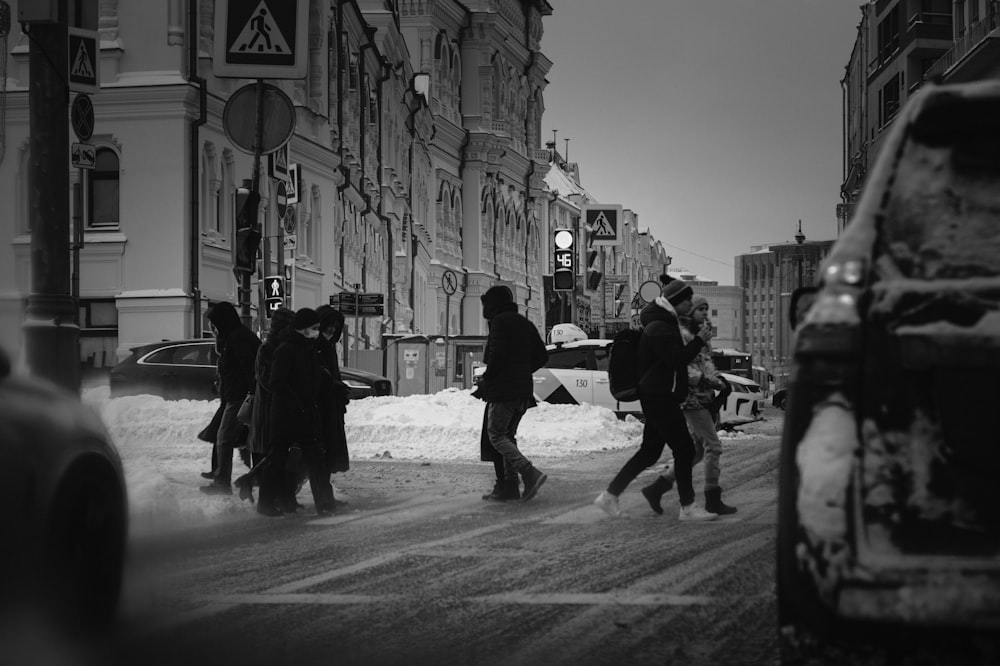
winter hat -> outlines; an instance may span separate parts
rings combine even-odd
[[[692,311],[703,305],[707,306],[708,302],[706,298],[699,295],[695,295],[692,299]]]
[[[660,279],[664,284],[661,290],[661,295],[669,301],[671,305],[676,306],[682,302],[693,297],[693,289],[682,280],[671,278],[665,275],[661,275]],[[668,282],[664,282],[664,278],[667,278]]]
[[[292,322],[292,327],[296,330],[303,330],[319,323],[319,318],[315,310],[305,307],[295,312]]]
[[[490,319],[498,313],[503,310],[505,306],[513,303],[513,294],[508,286],[502,285],[495,285],[487,290],[481,297],[481,301],[485,318]]]
[[[343,314],[338,310],[329,305],[322,305],[315,310],[322,330],[332,325],[338,325],[343,328],[345,319]]]
[[[241,325],[240,317],[234,305],[227,301],[221,301],[211,306],[206,315],[207,319],[218,329],[221,337],[226,337],[231,332]]]
[[[276,333],[292,324],[295,314],[291,309],[284,307],[280,307],[273,311],[271,315],[269,328],[271,332]]]

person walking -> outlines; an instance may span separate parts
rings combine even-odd
[[[269,383],[272,394],[270,416],[275,450],[288,451],[287,457],[283,462],[300,457],[305,464],[316,511],[320,515],[327,515],[333,511],[332,491],[320,441],[321,430],[319,408],[320,369],[316,357],[316,340],[319,335],[319,319],[314,309],[302,308],[295,312],[291,326],[280,334],[280,343],[274,353]]]
[[[201,491],[210,494],[231,494],[232,460],[234,450],[244,445],[247,429],[239,420],[237,414],[244,400],[254,387],[254,364],[260,340],[250,329],[243,325],[233,304],[224,301],[213,305],[206,315],[210,323],[220,355],[217,364],[220,400],[225,404],[220,422],[216,443],[216,457],[213,480],[210,485],[201,487]]]
[[[642,310],[640,317],[643,327],[638,350],[639,367],[645,369],[639,383],[640,405],[645,421],[640,448],[625,464],[602,493],[594,501],[595,505],[613,517],[622,515],[619,505],[619,496],[640,472],[656,463],[666,444],[672,449],[675,463],[677,487],[681,505],[679,517],[681,521],[703,521],[717,519],[717,514],[709,513],[696,504],[692,478],[692,463],[694,456],[694,445],[680,406],[687,395],[687,366],[712,336],[710,328],[703,326],[687,345],[682,340],[678,316],[690,313],[693,291],[683,280],[661,279],[665,283],[659,296]]]
[[[344,315],[338,310],[328,305],[322,305],[316,310],[320,326],[320,334],[317,340],[317,358],[321,372],[321,379],[319,400],[320,408],[322,443],[326,469],[329,474],[348,471],[350,467],[348,448],[345,429],[345,417],[350,398],[350,390],[343,381],[340,370],[336,346],[342,335],[345,323]]]
[[[719,484],[722,445],[717,433],[717,416],[713,416],[713,406],[716,400],[715,391],[727,392],[728,382],[721,377],[712,359],[710,345],[708,341],[687,366],[688,394],[681,407],[695,447],[693,466],[704,460],[704,483],[705,511],[721,515],[736,513],[737,509],[724,503],[721,497],[722,490]],[[681,317],[683,342],[688,345],[703,326],[712,327],[708,317],[709,304],[706,298],[695,295],[692,300],[692,309],[689,317]],[[642,488],[641,492],[656,514],[662,514],[661,498],[675,484],[675,467],[669,462],[654,482]]]
[[[490,288],[481,296],[484,316],[488,323],[489,331],[484,352],[486,367],[475,395],[487,402],[485,415],[487,436],[492,447],[503,456],[505,469],[503,488],[490,494],[499,500],[515,499],[519,491],[518,475],[525,486],[520,500],[527,501],[534,497],[548,476],[536,469],[518,448],[516,437],[519,423],[529,407],[534,406],[532,372],[543,366],[548,357],[545,346],[534,324],[518,312],[511,290],[507,286],[498,285]]]

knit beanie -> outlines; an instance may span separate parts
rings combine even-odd
[[[663,283],[663,278],[667,278],[668,282],[664,282],[664,285],[661,290],[661,295],[669,301],[671,305],[676,306],[682,302],[693,297],[693,289],[682,280],[670,278],[664,275],[660,278]]]
[[[319,323],[319,319],[315,310],[305,307],[295,312],[292,322],[292,327],[296,330],[303,330]]]
[[[704,297],[699,295],[695,295],[692,299],[692,310],[694,310],[701,306],[707,306],[709,301]]]
[[[292,324],[295,314],[291,309],[284,307],[280,307],[272,312],[270,320],[270,331],[276,333]]]

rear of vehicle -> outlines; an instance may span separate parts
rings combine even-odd
[[[129,356],[111,370],[109,379],[110,395],[114,397],[144,394],[155,395],[170,400],[184,399],[201,400],[211,400],[218,397],[215,383],[218,357],[213,339],[156,342],[131,348]]]
[[[392,383],[388,378],[363,370],[343,366],[340,370],[342,380],[350,391],[350,398],[354,400],[372,396],[387,396],[393,394]]]
[[[760,387],[756,382],[741,376],[728,373],[721,373],[723,379],[728,382],[732,390],[720,412],[720,426],[729,427],[752,422],[759,419],[763,398],[763,393]]]
[[[970,653],[1000,630],[1000,445],[989,415],[1000,400],[995,374],[1000,367],[1000,82],[925,87],[911,99],[893,125],[852,220],[824,264],[819,292],[797,334],[781,450],[777,583],[783,654],[788,660],[831,653],[832,646],[888,643],[894,650],[953,650]]]

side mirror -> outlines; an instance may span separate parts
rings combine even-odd
[[[808,311],[814,302],[819,290],[817,286],[804,286],[798,288],[793,291],[790,297],[788,315],[790,325],[793,331],[803,322]]]

